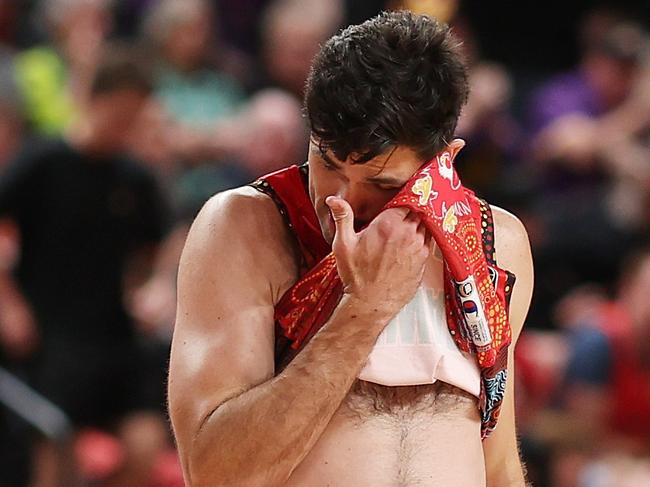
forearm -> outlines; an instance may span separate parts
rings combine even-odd
[[[340,405],[367,358],[378,336],[389,319],[376,312],[360,311],[365,307],[344,297],[329,321],[312,339],[295,359],[276,377],[222,404],[204,422],[191,447],[188,460],[189,479],[192,486],[211,485],[282,485],[311,449]]]
[[[4,307],[11,307],[15,304],[25,305],[26,301],[9,268],[2,268],[0,271],[0,304]]]

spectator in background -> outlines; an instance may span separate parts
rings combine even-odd
[[[301,164],[306,158],[306,127],[302,117],[301,106],[294,96],[281,90],[267,89],[257,93],[228,126],[221,127],[215,136],[228,141],[228,152],[234,160],[254,178],[292,164]],[[178,261],[185,241],[191,217],[195,214],[194,210],[181,213],[175,227],[163,245],[153,274],[146,284],[133,295],[133,308],[140,323],[149,328],[154,329],[164,338],[170,339],[176,310],[176,278]],[[156,165],[156,171],[164,171],[169,162],[166,151],[167,141],[159,136],[162,132],[151,128],[155,124],[165,124],[164,114],[150,106],[136,133],[135,145],[148,161]],[[205,143],[204,150],[210,152],[209,144],[215,140],[209,138]],[[214,150],[218,153],[225,146],[220,143]]]
[[[89,95],[67,137],[30,146],[6,168],[0,180],[0,214],[14,221],[19,231],[20,256],[14,272],[4,268],[0,276],[0,328],[22,328],[22,341],[2,343],[12,352],[33,355],[35,387],[68,414],[77,428],[89,426],[113,429],[121,438],[125,456],[120,468],[103,484],[124,487],[145,485],[152,462],[168,438],[164,420],[156,409],[163,405],[146,403],[142,393],[146,378],[141,375],[145,366],[123,296],[141,282],[165,229],[165,207],[150,172],[121,155],[133,123],[149,96],[151,81],[141,59],[124,49],[114,48],[102,55],[90,85]],[[61,480],[59,453],[53,444],[41,440],[35,449],[33,486],[48,487]]]
[[[0,49],[0,171],[3,171],[10,161],[14,159],[22,143],[25,129],[23,116],[18,89],[15,83],[13,60],[9,52]],[[0,215],[0,268],[5,269],[10,268],[17,256],[17,249],[15,243],[16,227],[12,221]],[[7,354],[10,358],[19,358],[22,354],[21,344],[27,341],[22,335],[24,328],[5,326],[0,326],[0,342],[13,344],[4,350],[0,350],[0,356]]]
[[[646,40],[646,48],[643,68],[637,78],[629,96],[619,107],[590,124],[585,132],[594,157],[598,157],[612,180],[612,184],[607,196],[607,206],[612,219],[622,226],[638,233],[648,235],[650,231],[650,89],[650,41]]]
[[[32,127],[38,134],[59,135],[75,117],[75,103],[82,102],[87,93],[101,47],[111,28],[110,0],[49,0],[40,3],[40,16],[43,26],[49,35],[52,45],[43,45],[32,48],[18,54],[16,61],[16,69],[19,86],[25,102],[26,116]]]
[[[149,11],[144,24],[146,38],[151,41],[159,56],[156,84],[156,94],[168,111],[176,121],[196,129],[210,129],[219,121],[236,113],[245,99],[242,88],[234,78],[226,72],[220,64],[219,53],[214,27],[215,23],[213,6],[207,0],[162,0]]]
[[[22,143],[25,130],[21,99],[14,77],[13,53],[9,48],[5,48],[1,43],[10,40],[11,36],[4,28],[11,28],[10,22],[4,20],[15,18],[5,15],[16,6],[7,2],[0,2],[0,167],[0,172],[14,158]],[[2,484],[10,487],[19,486],[27,468],[28,458],[28,445],[23,424],[14,421],[14,416],[9,413],[0,404],[0,469],[3,473]],[[13,369],[20,368],[21,344],[27,341],[22,335],[23,328],[4,327],[0,323],[0,344],[11,344],[7,347],[0,346],[0,366]],[[0,217],[0,268],[7,269],[15,262],[17,252],[15,226],[10,220]]]
[[[619,107],[630,95],[639,75],[645,40],[643,31],[635,24],[618,22],[612,18],[597,24],[603,31],[596,31],[592,26],[600,16],[600,11],[595,11],[585,20],[582,30],[590,32],[583,34],[586,43],[580,64],[574,71],[559,76],[546,83],[533,94],[530,110],[530,128],[533,134],[532,155],[545,179],[543,190],[554,193],[577,189],[583,186],[591,187],[601,179],[589,141],[585,136],[589,123]]]
[[[216,42],[214,11],[212,6],[207,0],[161,0],[157,5],[153,6],[144,22],[144,33],[156,51],[158,59],[156,74],[156,97],[165,112],[162,117],[168,117],[168,121],[159,127],[163,134],[159,137],[167,140],[168,154],[176,163],[171,190],[177,208],[182,218],[191,218],[209,196],[216,191],[224,190],[247,181],[251,176],[234,161],[229,153],[229,141],[221,135],[245,102],[245,92],[234,76],[230,76],[222,55],[224,51]]]
[[[590,313],[582,313],[574,316],[574,320],[568,324],[572,334],[570,358],[566,374],[564,395],[568,412],[575,423],[584,423],[592,436],[588,441],[597,441],[602,448],[610,448],[635,454],[643,453],[650,457],[650,303],[648,296],[650,285],[650,249],[646,248],[629,257],[621,276],[618,295],[615,301],[602,300],[591,307]]]
[[[234,86],[234,80],[215,70],[215,63],[209,63],[210,55],[211,23],[208,19],[213,10],[204,1],[165,0],[151,11],[145,25],[148,39],[154,39],[162,56],[159,98],[161,103],[149,105],[133,134],[131,148],[156,168],[174,198],[177,214],[176,226],[165,243],[151,279],[133,297],[133,307],[140,322],[158,330],[171,330],[175,314],[176,275],[178,259],[191,221],[208,196],[234,185],[246,183],[261,175],[289,165],[302,163],[306,157],[306,127],[302,118],[301,104],[294,95],[279,89],[261,90],[245,103],[238,88],[237,103],[220,102],[230,91],[220,92],[219,87]],[[165,72],[175,69],[174,79],[185,79],[183,83],[173,85],[180,88],[177,94],[172,86],[165,84]],[[224,83],[201,83],[201,80],[217,80],[223,78]],[[186,37],[196,36],[198,30],[198,38],[187,42]]]
[[[554,411],[543,414],[532,431],[533,436],[545,442],[548,451],[554,452],[552,473],[553,485],[645,485],[650,479],[650,349],[650,301],[646,295],[650,282],[650,248],[645,247],[628,258],[621,274],[617,298],[611,301],[598,287],[584,285],[574,290],[563,299],[557,309],[558,320],[564,328],[563,335],[568,352],[566,367],[560,384]]]
[[[238,118],[236,124],[238,134],[233,137],[237,140],[237,145],[233,147],[234,152],[241,163],[253,177],[258,177],[291,164],[298,164],[306,160],[307,150],[307,130],[302,116],[301,105],[295,97],[284,91],[277,89],[267,89],[259,92],[252,98]]]
[[[303,91],[312,60],[319,48],[343,23],[343,6],[341,0],[332,0],[324,2],[317,0],[276,0],[268,6],[261,23],[262,55],[267,85],[281,88],[295,95],[298,99],[302,99]]]
[[[551,309],[554,303],[570,289],[585,281],[594,281],[605,285],[614,279],[623,255],[642,236],[645,218],[642,214],[648,193],[647,158],[642,155],[645,150],[631,150],[636,146],[642,149],[650,121],[645,84],[648,78],[644,73],[643,64],[647,62],[646,35],[637,25],[611,20],[602,24],[602,30],[588,28],[587,47],[577,71],[551,81],[534,95],[532,106],[532,127],[536,134],[531,143],[531,169],[537,178],[534,227],[538,228],[532,235],[536,259],[543,272],[538,275],[537,296],[531,311],[538,322],[550,320],[540,310]]]
[[[144,23],[145,33],[160,55],[157,95],[169,118],[154,109],[149,112],[160,127],[158,135],[148,126],[146,140],[165,140],[165,144],[148,145],[151,154],[168,165],[169,155],[181,163],[172,179],[172,192],[182,219],[192,218],[208,197],[214,193],[247,182],[265,172],[283,165],[302,161],[306,152],[300,139],[305,127],[299,121],[299,98],[279,90],[266,92],[255,97],[249,106],[244,103],[243,91],[222,63],[223,45],[215,51],[214,10],[206,0],[163,0],[153,7]],[[311,59],[321,42],[329,37],[343,19],[340,2],[281,0],[271,4],[264,16],[263,32],[265,55],[270,81],[259,86],[274,85],[300,96],[308,73]],[[166,145],[166,157],[159,150]]]

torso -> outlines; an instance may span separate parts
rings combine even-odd
[[[21,235],[21,258],[18,263],[17,278],[36,315],[45,337],[52,333],[58,337],[62,334],[75,339],[104,344],[108,340],[131,339],[132,329],[123,301],[123,270],[129,258],[144,246],[160,240],[164,230],[163,211],[158,204],[153,178],[145,169],[119,156],[99,158],[86,155],[62,140],[35,144],[21,161],[28,172],[21,182],[20,191],[30,197],[21,197],[19,207],[10,215],[18,225]]]
[[[363,486],[389,487],[442,486],[485,486],[485,471],[480,433],[480,420],[476,396],[439,380],[434,383],[412,386],[386,386],[357,379],[320,439],[292,475],[288,486],[332,487]],[[427,269],[429,278],[440,273],[442,263],[434,261]]]
[[[291,476],[288,486],[387,486],[485,486],[485,471],[480,433],[480,421],[475,396],[440,381],[428,385],[389,387],[357,380],[316,444]]]
[[[441,381],[426,385],[389,387],[357,379],[325,430],[312,449],[294,471],[286,485],[290,487],[328,487],[371,486],[375,487],[456,486],[485,486],[485,469],[480,431],[481,425],[476,396]],[[297,279],[297,265],[278,278],[273,288],[278,299]],[[434,274],[439,274],[441,263],[432,266]],[[287,253],[293,253],[291,246],[287,244]]]

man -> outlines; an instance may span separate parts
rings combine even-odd
[[[153,453],[165,439],[165,427],[160,414],[138,414],[148,405],[141,402],[143,360],[137,343],[135,329],[124,304],[125,286],[135,285],[143,272],[165,230],[164,206],[152,174],[122,155],[137,116],[151,93],[151,82],[138,57],[120,47],[106,51],[93,78],[89,100],[81,110],[79,119],[66,138],[32,144],[5,170],[0,181],[0,214],[14,222],[18,230],[20,254],[15,271],[5,268],[0,276],[0,340],[8,356],[34,358],[35,387],[69,416],[77,428],[88,426],[110,429],[121,434],[126,453],[123,471],[113,480],[115,486],[143,485]],[[36,449],[32,486],[69,484],[69,480],[61,480],[59,453],[54,444],[45,442]]]
[[[112,30],[111,2],[107,0],[53,0],[39,3],[35,17],[39,19],[39,29],[49,37],[49,43],[35,46],[19,52],[16,57],[16,79],[25,108],[26,116],[33,131],[43,135],[60,135],[67,129],[75,118],[78,105],[88,94],[89,84],[103,46]]]
[[[446,312],[458,313],[454,303],[446,304],[448,284],[439,251],[464,267],[444,239],[472,218],[482,219],[483,237],[491,240],[492,216],[486,204],[480,211],[474,198],[469,213],[446,208],[441,227],[431,223],[430,214],[400,206],[401,196],[410,190],[428,204],[437,201],[437,190],[463,191],[449,163],[464,143],[451,137],[467,93],[466,72],[448,28],[429,18],[402,12],[383,14],[329,39],[315,59],[306,89],[305,103],[312,133],[308,167],[288,169],[262,179],[254,189],[242,188],[215,196],[203,209],[191,229],[180,264],[178,313],[170,363],[169,408],[188,485],[305,486],[485,485],[496,486],[524,485],[516,444],[513,407],[513,379],[507,381],[497,428],[481,443],[481,436],[491,431],[488,397],[495,391],[478,384],[490,374],[485,365],[492,346],[475,302],[462,301],[463,314],[480,344],[473,355],[460,350],[456,340],[459,320],[445,321]],[[493,214],[499,264],[518,276],[509,312],[513,343],[518,335],[528,307],[532,285],[532,266],[526,233],[519,220],[497,208]],[[494,295],[484,308],[492,323]],[[303,308],[287,306],[295,298]],[[508,373],[512,377],[512,345]],[[504,393],[502,381],[494,387]]]
[[[571,424],[584,426],[586,434],[585,441],[590,444],[598,443],[603,449],[615,449],[617,453],[635,455],[640,452],[647,454],[650,434],[650,368],[648,359],[650,348],[650,303],[647,298],[647,290],[650,283],[650,249],[643,248],[631,254],[622,270],[617,299],[608,301],[602,299],[592,303],[588,313],[578,315],[570,325],[569,360],[563,386],[565,406],[570,416]]]

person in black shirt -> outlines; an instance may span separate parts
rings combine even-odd
[[[165,428],[160,416],[142,413],[149,405],[140,400],[143,367],[134,325],[124,304],[125,288],[135,280],[133,270],[143,270],[143,263],[153,258],[156,244],[163,238],[166,228],[165,206],[152,174],[122,154],[135,119],[147,101],[151,88],[150,79],[139,60],[122,49],[109,51],[97,68],[86,104],[79,112],[77,122],[64,139],[39,142],[25,149],[0,178],[0,217],[10,219],[19,231],[19,259],[13,272],[6,269],[0,273],[0,325],[5,331],[5,348],[15,355],[31,354],[35,363],[34,386],[68,415],[76,427],[89,426],[111,428],[122,433],[127,456],[122,474],[110,480],[113,486],[141,485],[153,452],[164,440]],[[46,442],[36,447],[34,485],[55,485],[53,478],[46,479],[47,464],[57,464],[55,446]],[[131,451],[139,451],[138,458],[128,457]]]

